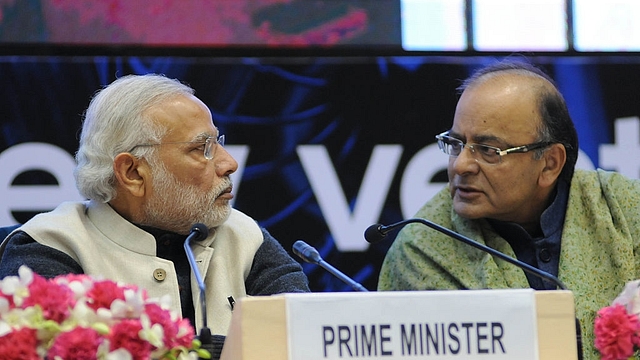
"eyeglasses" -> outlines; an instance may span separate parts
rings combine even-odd
[[[208,160],[210,160],[214,158],[216,148],[215,145],[219,145],[224,147],[225,143],[225,135],[218,135],[217,137],[209,136],[204,141],[180,142],[168,142],[152,144],[140,144],[133,147],[129,152],[131,152],[138,147],[157,146],[169,144],[199,144],[203,146],[204,157]]]
[[[509,148],[504,150],[489,145],[464,143],[462,140],[448,136],[449,130],[436,136],[437,142],[440,149],[446,154],[453,157],[458,157],[466,146],[469,149],[477,162],[481,161],[487,164],[500,164],[503,156],[513,153],[525,153],[537,149],[544,148],[554,143],[552,142],[541,142]]]

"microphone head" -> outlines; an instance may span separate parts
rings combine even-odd
[[[293,245],[293,252],[303,260],[309,263],[318,264],[322,259],[318,251],[310,245],[302,240],[297,240]]]
[[[208,227],[205,225],[201,223],[197,223],[192,226],[191,230],[191,234],[193,234],[194,235],[192,240],[197,241],[201,241],[208,237],[209,231]]]
[[[382,231],[382,225],[380,224],[375,224],[370,226],[366,229],[364,233],[364,237],[366,241],[372,244],[375,244],[383,240],[387,235],[387,233]]]

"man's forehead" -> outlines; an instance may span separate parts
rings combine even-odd
[[[497,85],[508,86],[509,84],[514,85],[519,85],[521,89],[529,89],[534,90],[543,88],[548,90],[555,89],[554,85],[546,79],[538,74],[528,71],[520,69],[513,69],[509,70],[506,70],[489,73],[482,76],[477,79],[466,88],[469,89],[479,87],[486,85]]]
[[[507,84],[492,84],[486,83],[486,85],[467,89],[468,93],[463,93],[463,97],[458,105],[452,126],[452,134],[466,141],[482,143],[490,143],[499,142],[510,143],[510,139],[536,137],[540,124],[541,119],[535,91],[527,86],[511,86]]]
[[[533,109],[537,109],[539,102],[538,100],[543,92],[547,92],[547,86],[554,87],[544,79],[537,77],[525,76],[518,74],[504,74],[500,76],[486,77],[470,86],[462,93],[461,97],[456,110],[463,110],[467,106],[479,107],[472,111],[485,111],[489,112],[493,111],[502,110],[507,111],[521,109],[525,111],[530,111]],[[463,105],[463,109],[459,108]]]

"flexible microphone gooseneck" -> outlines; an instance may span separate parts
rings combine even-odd
[[[298,240],[293,245],[293,252],[303,260],[308,263],[316,264],[322,267],[330,273],[352,287],[355,291],[367,292],[368,290],[363,286],[340,271],[322,259],[318,251],[313,247],[302,240]]]
[[[503,253],[460,234],[442,226],[421,218],[411,218],[387,226],[380,224],[374,224],[367,228],[364,233],[365,240],[373,244],[381,241],[393,230],[411,223],[420,223],[456,239],[499,258],[514,265],[531,274],[553,283],[563,290],[568,290],[564,283],[550,273],[543,271],[526,263],[513,258]]]
[[[411,218],[389,225],[375,224],[368,227],[364,233],[365,240],[372,244],[380,242],[393,230],[412,223],[420,223],[476,248],[495,256],[520,268],[525,271],[538,277],[551,282],[563,290],[568,290],[564,283],[556,277],[549,273],[539,269],[519,260],[513,258],[505,254],[456,232],[425,219],[419,218]],[[583,360],[582,341],[580,321],[576,317],[576,331],[578,359]]]
[[[208,237],[209,230],[203,223],[197,223],[192,226],[191,230],[184,243],[184,248],[191,268],[194,275],[200,291],[200,300],[202,315],[202,327],[200,332],[199,339],[202,344],[208,344],[212,343],[212,339],[211,332],[207,325],[206,302],[206,290],[205,285],[199,270],[198,270],[194,255],[190,247],[190,241],[201,241]]]

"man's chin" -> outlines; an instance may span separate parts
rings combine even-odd
[[[223,214],[222,211],[215,211],[220,214],[220,216],[216,216],[216,218],[205,222],[205,225],[209,228],[215,228],[223,224],[227,221],[230,216],[231,212],[231,207],[227,206]]]
[[[484,218],[487,216],[486,212],[481,210],[477,206],[473,206],[468,204],[454,204],[453,209],[457,215],[466,219],[474,220]]]

